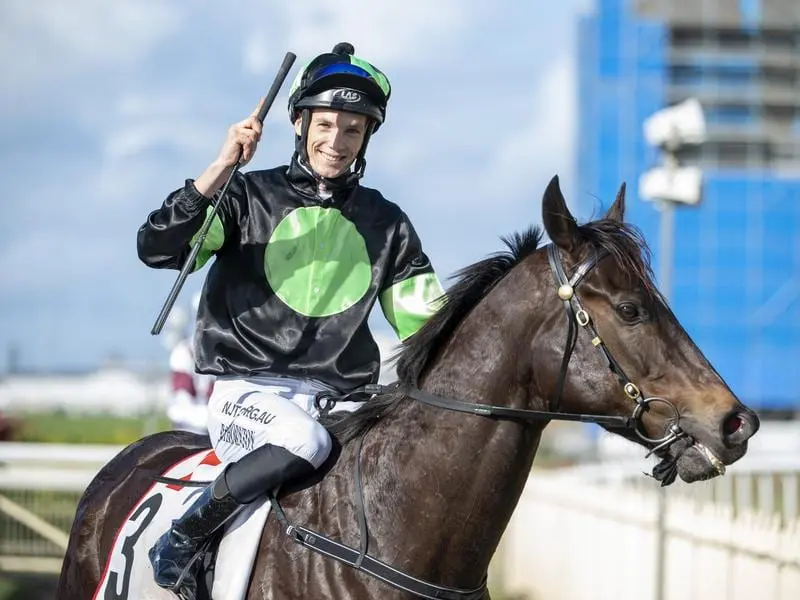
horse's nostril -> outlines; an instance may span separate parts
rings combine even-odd
[[[723,432],[725,436],[729,436],[733,435],[741,430],[744,426],[744,421],[742,417],[738,414],[732,414],[725,419],[723,423]]]

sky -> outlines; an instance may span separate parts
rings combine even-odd
[[[0,373],[11,363],[27,370],[89,370],[113,357],[135,366],[166,362],[166,349],[149,331],[178,273],[147,268],[136,258],[136,229],[170,192],[197,175],[215,158],[228,126],[250,114],[271,83],[287,50],[299,56],[267,119],[259,151],[244,171],[287,164],[293,149],[293,132],[285,110],[289,82],[302,64],[341,41],[351,41],[359,55],[386,72],[394,88],[385,124],[370,144],[365,182],[407,211],[445,288],[456,270],[504,248],[500,238],[540,222],[542,192],[553,174],[559,174],[569,204],[593,190],[574,190],[576,21],[590,0],[551,2],[460,0],[296,2],[137,0],[5,0],[0,11],[0,154],[4,183],[0,229]],[[379,313],[370,322],[384,349],[397,341]],[[177,303],[186,307],[208,271],[191,275]]]

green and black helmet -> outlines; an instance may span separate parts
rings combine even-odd
[[[353,56],[354,48],[351,44],[344,42],[336,45],[330,53],[321,54],[312,60],[298,73],[291,86],[288,106],[290,119],[294,122],[303,109],[328,108],[363,114],[374,120],[373,133],[385,120],[387,104],[391,93],[391,88],[387,77],[379,70],[365,60]]]

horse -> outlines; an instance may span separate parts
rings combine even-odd
[[[396,356],[397,382],[344,418],[325,420],[336,446],[316,480],[285,490],[264,528],[246,596],[247,600],[317,598],[349,599],[434,597],[460,599],[489,599],[486,577],[490,561],[527,482],[544,427],[553,419],[592,421],[637,443],[660,459],[652,475],[665,486],[677,478],[691,483],[716,477],[747,452],[747,441],[760,427],[757,415],[742,404],[685,331],[654,283],[649,250],[640,229],[624,221],[625,184],[603,217],[580,225],[570,212],[555,175],[542,198],[542,225],[503,239],[507,248],[459,271],[441,306],[421,330],[400,345]],[[90,598],[98,584],[117,528],[156,476],[179,459],[209,446],[208,438],[177,432],[162,432],[134,442],[102,468],[80,499],[60,576],[58,599]],[[411,589],[305,547],[284,534],[287,519],[365,553],[410,581],[430,582],[428,588]]]

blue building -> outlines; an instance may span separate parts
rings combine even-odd
[[[694,96],[702,102],[708,123],[708,141],[701,146],[681,151],[682,162],[702,167],[704,174],[703,200],[696,206],[679,206],[676,211],[671,305],[687,330],[734,391],[747,404],[762,411],[800,411],[800,4],[795,0],[597,0],[593,14],[582,17],[579,25],[577,179],[578,212],[586,219],[602,211],[596,197],[609,204],[622,181],[628,181],[628,219],[642,229],[652,249],[654,266],[659,265],[659,213],[655,205],[636,196],[640,174],[659,163],[659,152],[645,144],[641,123],[657,110]]]

